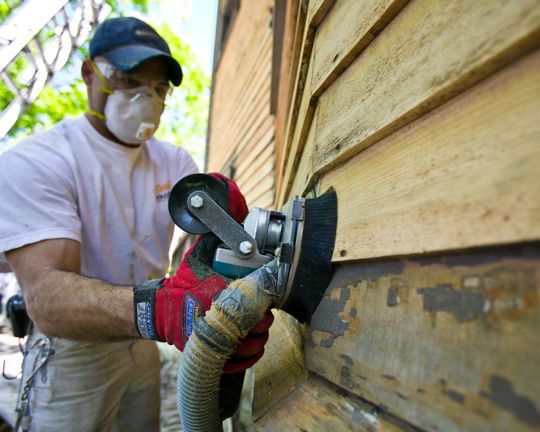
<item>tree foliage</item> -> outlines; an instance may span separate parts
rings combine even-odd
[[[183,82],[166,101],[167,107],[162,119],[161,125],[157,133],[157,137],[187,148],[193,155],[202,154],[208,111],[210,79],[202,68],[197,57],[188,44],[182,41],[168,24],[150,21],[145,15],[149,10],[150,5],[156,5],[156,0],[138,0],[134,1],[120,0],[107,1],[113,9],[110,17],[121,15],[134,15],[150,23],[167,41],[173,55],[181,64],[184,74]],[[80,76],[80,65],[88,52],[87,43],[73,54],[63,70],[54,77],[37,98],[26,110],[5,138],[12,142],[16,142],[24,137],[49,127],[67,116],[78,116],[87,110],[86,88]],[[13,97],[13,93],[3,85],[0,89],[0,108],[5,107]],[[18,73],[26,67],[26,58],[20,57],[19,64],[11,64],[11,73]]]

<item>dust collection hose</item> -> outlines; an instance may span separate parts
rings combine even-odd
[[[239,338],[246,336],[251,328],[259,322],[268,308],[278,300],[278,268],[275,260],[242,279],[234,281],[215,298],[209,311],[195,322],[193,332],[186,345],[179,368],[177,384],[178,408],[183,429],[187,432],[203,431],[205,432],[222,431],[222,422],[220,417],[218,396],[220,380],[225,362],[237,347]]]

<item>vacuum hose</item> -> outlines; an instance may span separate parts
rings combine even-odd
[[[183,429],[187,432],[201,431],[208,432],[222,430],[222,422],[220,417],[218,395],[220,379],[223,371],[224,364],[237,347],[239,338],[246,336],[251,328],[257,324],[271,305],[275,303],[278,297],[278,268],[275,260],[246,277],[233,282],[215,298],[210,309],[205,316],[195,321],[193,332],[185,347],[178,374],[177,386],[178,408]]]

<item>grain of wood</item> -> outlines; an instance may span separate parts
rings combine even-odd
[[[226,161],[234,153],[239,151],[244,144],[245,139],[250,137],[250,131],[257,129],[264,120],[260,115],[264,112],[266,117],[270,115],[269,109],[270,95],[270,85],[268,79],[271,67],[267,66],[266,70],[261,73],[256,86],[248,91],[250,91],[248,100],[242,100],[243,104],[239,106],[239,110],[235,115],[228,119],[229,123],[224,123],[221,128],[212,132],[210,139],[210,148],[209,161]],[[233,143],[233,145],[225,145],[222,143]],[[214,108],[219,109],[219,105]]]
[[[250,182],[260,180],[260,175],[262,172],[269,173],[273,176],[274,170],[274,141],[272,140],[273,136],[269,135],[266,143],[265,144],[264,150],[260,150],[256,159],[244,170],[238,169],[236,179],[238,184],[246,185]]]
[[[315,36],[313,54],[314,71],[313,81],[311,85],[313,96],[318,97],[350,64],[359,54],[386,26],[401,10],[407,4],[409,0],[371,0],[362,2],[348,1],[337,1],[328,16],[320,25]]]
[[[336,0],[311,0],[308,5],[307,20],[311,27],[317,27],[325,17],[330,9],[331,9],[336,2]]]
[[[540,425],[540,350],[540,282],[540,242],[504,248],[483,249],[449,255],[444,254],[414,258],[377,260],[339,265],[331,283],[311,322],[306,358],[308,369],[363,398],[423,429],[435,431],[536,431]]]
[[[255,365],[255,381],[253,405],[253,417],[255,421],[267,412],[276,401],[278,401],[292,391],[298,383],[305,381],[307,377],[307,371],[304,366],[302,348],[304,337],[304,329],[297,321],[282,311],[272,310],[275,320],[269,331],[270,336],[265,348],[265,353],[261,360]]]
[[[266,191],[257,190],[250,196],[246,197],[246,201],[249,208],[258,207],[268,209],[276,209],[273,207],[275,190],[276,189],[272,188]]]
[[[296,181],[294,177],[297,171],[300,158],[304,150],[307,136],[313,125],[313,115],[318,102],[318,98],[326,89],[351,63],[359,54],[374,38],[399,12],[407,2],[406,0],[375,0],[368,2],[337,2],[330,10],[330,1],[324,11],[325,18],[316,30],[306,33],[304,44],[306,51],[311,49],[304,86],[298,86],[296,97],[301,99],[296,117],[290,118],[297,123],[289,125],[290,132],[288,148],[289,154],[284,160],[283,174],[280,178],[279,191],[279,198],[282,202],[290,195],[291,185]],[[312,7],[317,11],[321,5],[317,4]],[[305,58],[309,55],[304,53],[304,63],[308,62]],[[336,33],[336,28],[342,30]]]
[[[237,173],[236,177],[237,181],[243,183],[250,179],[257,178],[259,171],[263,165],[269,162],[274,166],[274,155],[273,130],[269,130],[264,138],[260,142],[261,148],[257,148],[251,153],[254,156],[242,162],[237,164]]]
[[[266,70],[270,70],[271,66],[269,63],[271,51],[270,38],[270,34],[264,33],[264,39],[257,41],[256,49],[250,57],[239,64],[229,66],[237,76],[231,78],[235,81],[229,85],[222,77],[216,76],[214,80],[216,90],[213,94],[216,100],[224,106],[221,110],[215,111],[213,119],[219,124],[227,123],[232,118],[238,116],[238,113],[253,96],[253,94],[260,86],[261,79]],[[225,84],[220,85],[221,81]],[[222,90],[225,86],[226,90]]]
[[[315,138],[317,148],[314,172],[327,171],[370,145],[430,111],[540,44],[540,9],[536,0],[524,0],[517,2],[498,0],[475,2],[464,0],[450,2],[439,0],[428,2],[418,1],[410,3],[385,29],[329,88],[319,99],[320,107]]]
[[[261,173],[256,182],[252,182],[242,191],[245,196],[247,201],[252,202],[262,194],[268,191],[274,191],[274,178],[272,172],[273,164],[266,168],[270,171],[268,173]]]
[[[294,390],[277,404],[264,416],[256,422],[257,431],[264,432],[278,432],[296,430],[314,432],[345,432],[356,431],[360,432],[393,431],[413,431],[414,429],[409,425],[391,418],[376,407],[352,396],[336,392],[337,388],[316,376],[311,376],[309,379],[297,385]]]
[[[321,183],[322,190],[332,185],[338,193],[338,227],[333,260],[352,260],[394,255],[403,255],[530,240],[540,238],[540,124],[538,117],[540,106],[540,51],[537,51],[400,131],[371,147],[323,177]]]

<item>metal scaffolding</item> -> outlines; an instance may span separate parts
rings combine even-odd
[[[66,64],[72,51],[79,48],[88,37],[94,27],[106,17],[110,11],[110,6],[103,0],[26,0],[13,10],[6,20],[0,26],[0,78],[11,93],[9,100],[0,105],[0,140],[6,135],[26,108],[36,99],[49,79]]]

